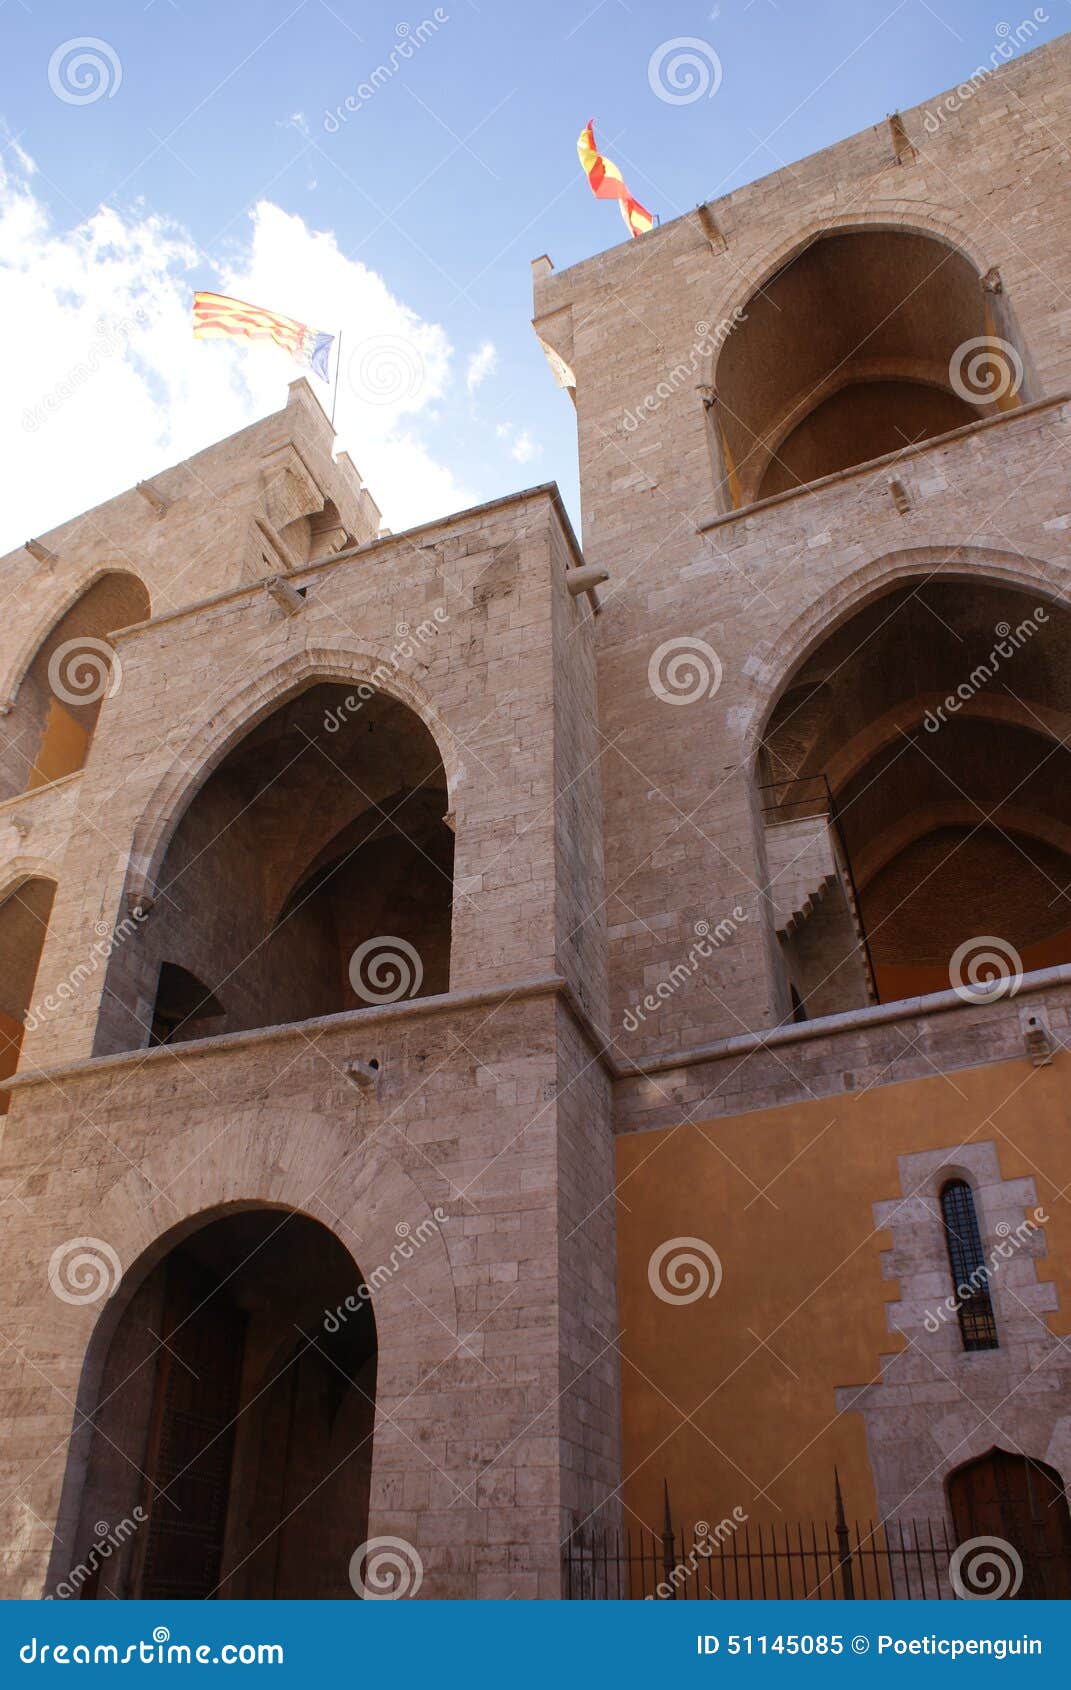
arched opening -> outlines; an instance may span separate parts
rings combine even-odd
[[[97,1051],[137,1048],[166,1024],[167,1042],[294,1022],[449,989],[453,856],[445,771],[433,737],[414,711],[388,695],[350,684],[317,683],[278,708],[236,744],[196,793],[175,830],[157,876],[156,899],[149,919],[112,959]]]
[[[1064,608],[980,577],[906,578],[837,626],[792,673],[768,720],[759,757],[772,908],[786,970],[785,1007],[793,986],[811,1016],[854,1007],[873,995],[887,1001],[956,987],[971,995],[1021,972],[1071,961],[1071,752],[1063,742],[1071,732],[1071,615]]]
[[[7,1113],[10,1093],[3,1089],[3,1082],[16,1072],[26,1022],[31,1014],[33,993],[55,893],[55,883],[42,877],[24,880],[0,902],[0,1115]]]
[[[352,1258],[332,1232],[307,1216],[289,1210],[249,1208],[207,1219],[185,1234],[140,1277],[137,1265],[123,1278],[133,1289],[117,1319],[103,1314],[87,1353],[64,1502],[78,1521],[74,1536],[55,1551],[51,1577],[72,1586],[61,1594],[100,1598],[346,1598],[354,1595],[347,1571],[353,1551],[366,1540],[376,1380],[376,1328],[367,1289]]]
[[[1071,1595],[1071,1522],[1063,1479],[1053,1467],[1023,1455],[996,1448],[957,1469],[948,1477],[947,1492],[958,1543],[962,1544],[978,1538],[1000,1539],[1013,1550],[1006,1569],[1010,1594],[1017,1599],[1068,1599]],[[1017,1560],[1023,1573],[1014,1593],[1009,1586],[1016,1582]]]
[[[926,234],[901,230],[869,229],[828,233],[808,244],[753,294],[719,354],[715,378],[716,402],[711,411],[722,472],[722,509],[745,505],[950,431],[1031,398],[1013,313],[997,276],[982,277],[962,252]]]
[[[98,578],[55,624],[39,646],[20,683],[13,704],[0,730],[0,801],[71,774],[84,766],[103,700],[115,689],[119,675],[106,635],[146,619],[152,614],[148,592],[139,578],[125,571],[111,571]]]

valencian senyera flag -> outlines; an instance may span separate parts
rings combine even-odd
[[[654,226],[654,217],[629,193],[618,168],[598,151],[594,137],[592,120],[581,133],[577,145],[579,159],[594,195],[601,199],[616,199],[629,232],[634,238],[649,231]]]
[[[209,292],[198,291],[194,296],[194,337],[201,338],[236,336],[255,341],[272,341],[296,361],[308,367],[325,381],[329,381],[328,366],[334,336],[313,330],[301,322],[236,299]]]

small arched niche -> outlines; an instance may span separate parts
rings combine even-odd
[[[710,412],[721,479],[720,502],[724,511],[778,494],[948,432],[1035,397],[1011,306],[996,275],[983,279],[964,253],[923,232],[874,228],[826,233],[805,246],[754,292],[720,350],[714,378],[717,399]]]
[[[150,618],[150,596],[139,578],[124,570],[102,574],[55,623],[38,647],[21,680],[10,711],[0,726],[0,801],[46,784],[84,767],[103,701],[116,690],[122,676],[106,635]]]
[[[321,509],[295,519],[286,525],[282,532],[282,537],[292,555],[301,563],[309,563],[323,560],[355,543],[345,526],[334,500],[327,499]]]
[[[954,988],[970,995],[1024,972],[1071,961],[1071,642],[1071,613],[1058,604],[982,577],[938,574],[901,580],[836,625],[787,678],[767,721],[757,767],[764,819],[770,900],[784,968],[784,1014],[790,1015],[793,989],[811,1017],[866,1004],[868,961],[873,993],[884,1002]]]
[[[33,876],[12,889],[0,902],[0,1116],[7,1112],[10,1094],[3,1089],[3,1082],[15,1073],[27,1021],[34,1015],[33,995],[56,888],[52,880]]]
[[[112,957],[98,1035],[98,1053],[142,1046],[166,1023],[166,1043],[290,1023],[449,990],[454,838],[447,821],[447,780],[436,742],[415,711],[385,693],[351,683],[319,682],[292,698],[242,736],[196,791],[178,823],[157,872],[153,912],[134,938]]]
[[[292,1210],[249,1206],[186,1221],[128,1270],[93,1331],[83,1370],[48,1590],[84,1599],[353,1598],[348,1562],[367,1534],[377,1366],[376,1325],[368,1292],[356,1263],[332,1231],[308,1216]]]

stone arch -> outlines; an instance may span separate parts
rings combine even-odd
[[[382,670],[389,661],[372,651],[319,645],[290,655],[258,679],[233,690],[216,713],[173,755],[136,826],[131,850],[128,890],[134,898],[151,888],[174,828],[199,790],[231,749],[278,707],[317,681],[352,683],[355,689],[366,684],[403,704],[420,719],[436,743],[446,776],[450,811],[454,811],[465,771],[459,746],[448,726],[424,692],[399,672],[383,679]]]
[[[278,1120],[266,1131],[264,1118],[250,1111],[235,1117],[226,1134],[226,1155],[219,1155],[220,1135],[214,1124],[184,1132],[120,1177],[92,1209],[64,1217],[63,1239],[49,1237],[42,1247],[42,1273],[56,1245],[78,1237],[93,1247],[112,1289],[105,1302],[71,1304],[59,1297],[51,1317],[57,1343],[78,1361],[78,1382],[49,1581],[64,1575],[78,1531],[93,1435],[90,1415],[98,1405],[110,1345],[141,1288],[170,1253],[214,1221],[256,1212],[279,1214],[278,1236],[294,1218],[320,1223],[345,1248],[368,1290],[378,1349],[377,1414],[387,1416],[413,1392],[413,1357],[419,1355],[422,1370],[432,1371],[454,1350],[458,1332],[457,1298],[444,1230],[446,1211],[433,1206],[398,1161],[373,1139],[355,1144],[351,1129],[324,1115],[317,1116],[315,1132]],[[384,1482],[376,1467],[373,1443],[372,1507]],[[398,1265],[402,1237],[416,1239],[410,1258]],[[121,1274],[112,1284],[110,1251],[118,1257]],[[286,1150],[300,1136],[301,1157]]]
[[[135,840],[125,892],[127,906],[154,910],[141,943],[112,956],[95,1043],[96,1055],[142,1047],[154,1034],[165,965],[178,966],[205,984],[209,996],[170,1028],[169,1043],[202,1036],[213,998],[227,1007],[209,1028],[214,1035],[313,1020],[401,997],[433,996],[450,990],[455,881],[450,781],[441,752],[442,723],[415,689],[359,655],[313,651],[300,654],[233,698],[165,776],[147,816],[148,841]]]
[[[0,1118],[6,1113],[10,1097],[2,1084],[17,1071],[26,1023],[32,1023],[35,987],[57,887],[55,868],[45,860],[25,856],[14,859],[0,873]]]
[[[809,603],[775,641],[756,653],[759,663],[752,676],[753,692],[759,694],[748,713],[744,734],[746,758],[752,767],[764,731],[777,702],[794,673],[821,644],[859,609],[888,592],[899,581],[914,577],[960,578],[999,582],[1020,590],[1036,592],[1048,602],[1066,602],[1062,571],[1047,560],[1012,552],[953,543],[946,547],[932,545],[898,550],[866,563]]]
[[[55,886],[59,885],[55,863],[47,858],[20,854],[0,866],[0,903],[27,880],[38,879],[49,881]]]
[[[812,603],[761,657],[745,742],[760,801],[773,924],[786,977],[812,1014],[832,1013],[876,998],[891,1001],[947,989],[951,976],[976,962],[992,978],[992,955],[979,936],[996,934],[1013,973],[1053,967],[1071,954],[1071,811],[1062,800],[1071,778],[1067,747],[1071,692],[1065,678],[1071,645],[1071,615],[1050,566],[1040,560],[975,547],[908,549],[867,564]]]
[[[11,797],[79,771],[85,762],[103,703],[120,682],[121,670],[108,637],[118,627],[144,619],[152,609],[148,590],[140,576],[130,569],[113,567],[94,570],[65,600],[42,617],[16,653],[5,682],[8,692],[0,744],[0,796]]]
[[[1024,355],[1016,315],[999,279],[945,219],[875,204],[864,212],[821,220],[763,253],[746,291],[727,294],[710,314],[714,327],[703,385],[717,398],[710,415],[710,440],[723,510],[738,508],[861,464],[919,440],[931,439],[1037,396],[1036,374]],[[986,342],[999,349],[992,393],[976,378],[953,377],[951,358]]]
[[[78,603],[82,597],[104,578],[114,574],[128,575],[142,586],[151,603],[150,587],[142,575],[124,563],[122,569],[109,565],[102,565],[88,572],[58,603],[53,602],[40,613],[0,674],[0,700],[13,701],[20,685],[36,653],[52,628],[58,625]]]
[[[770,241],[757,251],[747,267],[747,280],[739,280],[741,273],[738,269],[709,314],[711,324],[729,323],[768,282],[816,241],[836,234],[862,231],[913,233],[929,237],[961,253],[982,277],[990,264],[961,217],[951,207],[925,208],[915,200],[873,199],[864,209],[813,217],[790,235]],[[709,353],[703,379],[714,387],[720,347]]]

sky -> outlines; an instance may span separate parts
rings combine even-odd
[[[554,382],[531,329],[531,259],[546,253],[560,270],[628,237],[615,205],[594,200],[578,165],[575,140],[588,118],[636,197],[666,221],[960,82],[1027,18],[1037,23],[1036,45],[1071,27],[1071,0],[824,0],[574,0],[349,3],[345,0],[91,0],[6,0],[0,9],[0,310],[4,324],[0,554],[285,404],[287,383],[302,372],[278,349],[192,340],[192,291],[223,291],[342,335],[337,404],[338,449],[348,449],[393,531],[541,482],[556,480],[579,527],[574,408]],[[332,389],[310,378],[327,409]]]

